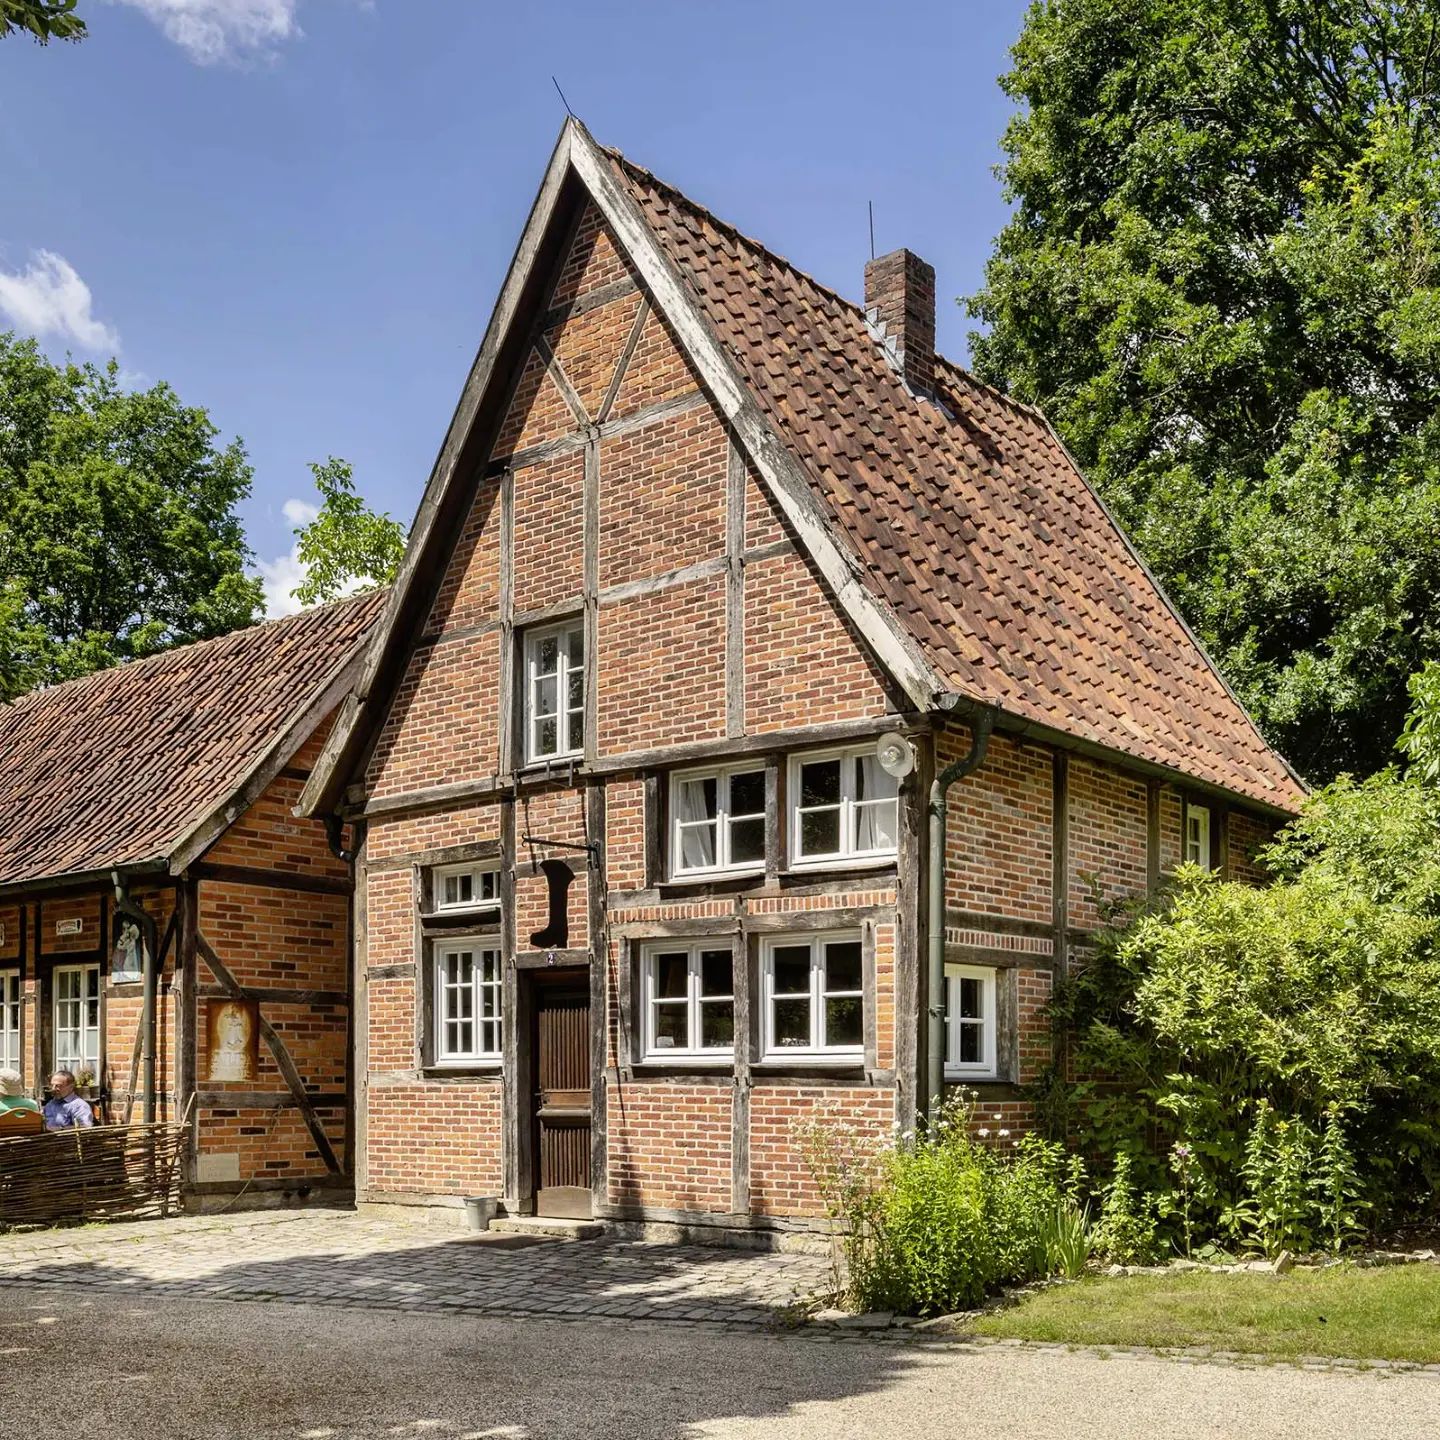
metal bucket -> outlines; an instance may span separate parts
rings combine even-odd
[[[485,1232],[498,1212],[498,1199],[490,1196],[464,1196],[467,1226],[471,1232]]]

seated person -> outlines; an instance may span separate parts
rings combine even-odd
[[[67,1069],[54,1071],[50,1078],[51,1097],[43,1105],[45,1129],[52,1131],[73,1128],[88,1128],[94,1125],[93,1113],[88,1102],[76,1094],[74,1073]]]
[[[15,1069],[0,1070],[0,1138],[40,1132],[43,1128],[42,1108],[24,1093],[23,1077]]]

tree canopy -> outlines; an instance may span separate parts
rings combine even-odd
[[[406,533],[403,527],[386,513],[375,513],[355,491],[352,465],[332,456],[323,464],[310,465],[322,501],[315,519],[295,531],[298,558],[306,570],[306,579],[291,593],[304,606],[391,583],[405,552]]]
[[[40,44],[46,44],[51,38],[78,41],[88,35],[85,21],[74,15],[77,0],[0,0],[0,39],[13,32],[27,32]]]
[[[205,409],[185,406],[165,383],[134,393],[120,386],[117,365],[52,363],[32,341],[0,334],[0,698],[188,641],[221,634],[259,618],[261,584],[245,572],[251,556],[235,506],[250,493],[251,469],[238,439],[222,447]]]
[[[969,310],[989,328],[971,339],[980,375],[1043,408],[1271,738],[1312,778],[1384,765],[1405,716],[1407,677],[1440,650],[1440,167],[1436,109],[1440,96],[1440,3],[1414,0],[1041,0],[1030,8],[1004,87],[1023,106],[1005,132],[1003,176],[1014,207]]]

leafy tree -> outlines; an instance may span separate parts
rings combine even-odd
[[[405,552],[405,529],[387,514],[373,512],[355,491],[352,466],[344,460],[331,457],[323,464],[310,465],[322,501],[317,516],[307,524],[295,530],[298,558],[306,569],[306,578],[292,593],[301,604],[309,605],[391,583]]]
[[[118,384],[118,366],[54,364],[30,341],[0,332],[0,581],[0,697],[236,628],[257,619],[261,584],[244,573],[250,554],[234,507],[249,494],[251,471],[239,440],[218,449],[217,432],[204,409],[184,406],[163,382],[141,392],[127,392]]]
[[[1043,407],[1270,736],[1315,779],[1384,765],[1406,710],[1406,678],[1440,649],[1440,0],[1036,0],[1002,83],[1022,107],[1005,134],[1003,176],[1014,207],[969,310],[989,328],[971,339],[981,376]]]
[[[77,41],[87,37],[86,22],[73,14],[78,0],[0,0],[0,39],[14,31],[27,31],[39,44],[46,44],[51,38]]]

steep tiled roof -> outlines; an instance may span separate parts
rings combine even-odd
[[[945,686],[1009,714],[1174,770],[1272,806],[1294,808],[1303,791],[1281,757],[1264,741],[1039,414],[984,385],[954,364],[937,362],[938,406],[909,392],[857,306],[844,300],[614,152],[604,152],[666,254],[692,289],[704,316],[735,360],[772,425],[806,469],[812,488],[860,557],[872,590],[901,616]]]
[[[299,613],[31,693],[0,709],[0,885],[163,861],[202,819],[228,801],[351,659],[383,603],[383,591]]]

